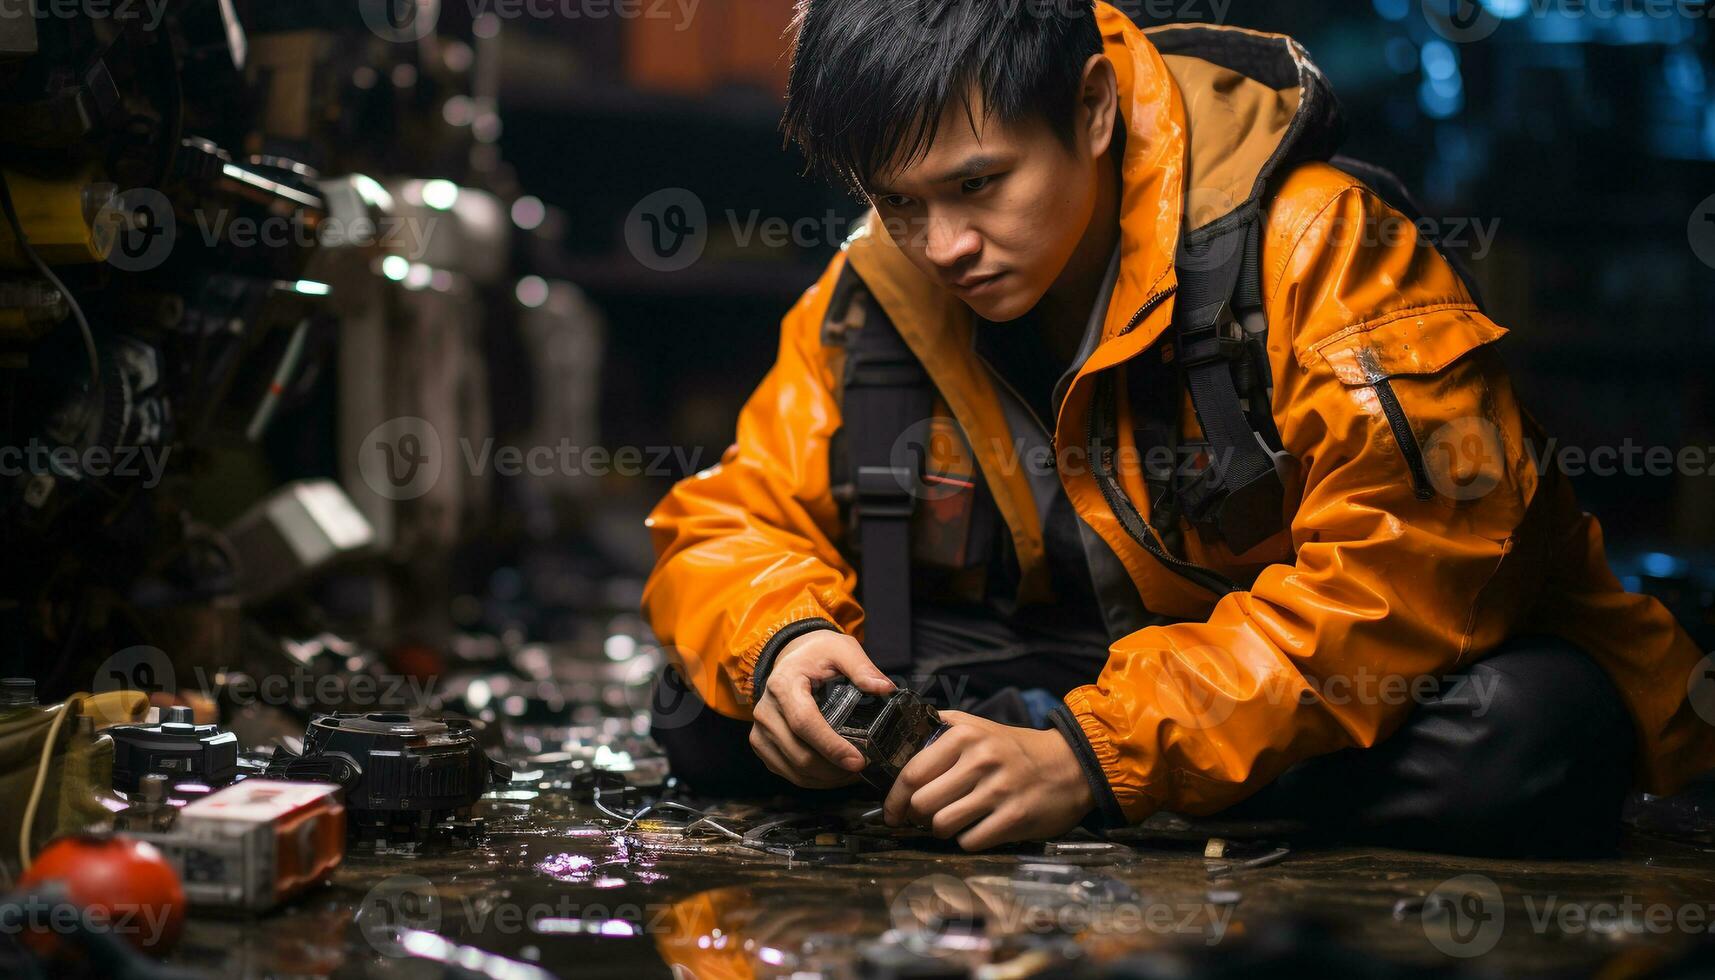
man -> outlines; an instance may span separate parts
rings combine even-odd
[[[1715,760],[1715,735],[1685,697],[1701,654],[1657,602],[1625,593],[1605,566],[1600,531],[1556,472],[1537,472],[1524,448],[1534,434],[1492,346],[1502,336],[1453,267],[1382,194],[1385,180],[1353,164],[1329,165],[1341,122],[1323,77],[1291,40],[1227,28],[1180,26],[1144,32],[1107,3],[806,0],[800,20],[784,126],[818,172],[849,182],[874,210],[783,323],[777,364],[747,404],[723,463],[678,485],[649,518],[659,558],[644,599],[652,626],[677,657],[660,696],[690,701],[657,715],[656,732],[682,780],[711,794],[833,789],[851,783],[863,760],[817,714],[815,688],[841,677],[878,696],[904,681],[945,706],[950,729],[907,766],[884,803],[888,821],[919,825],[974,850],[1170,812],[1291,818],[1328,832],[1416,847],[1505,852],[1590,850],[1614,843],[1621,800],[1633,785],[1668,793]]]

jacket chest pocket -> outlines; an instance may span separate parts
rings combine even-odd
[[[1510,389],[1489,346],[1507,333],[1473,308],[1448,308],[1400,317],[1343,334],[1313,347],[1303,359],[1324,362],[1358,406],[1382,428],[1401,462],[1396,478],[1407,481],[1417,500],[1456,506],[1483,499],[1504,485],[1521,485],[1527,500],[1535,477],[1519,444]]]

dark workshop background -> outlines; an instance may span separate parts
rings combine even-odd
[[[1489,10],[1511,15],[1485,41],[1455,45],[1433,30],[1417,0],[1269,3],[1234,0],[1227,22],[1298,36],[1329,76],[1352,122],[1347,153],[1393,168],[1452,232],[1461,218],[1499,229],[1491,251],[1472,260],[1496,319],[1514,331],[1506,350],[1528,404],[1550,432],[1585,445],[1715,446],[1710,369],[1715,362],[1715,270],[1700,261],[1689,240],[1693,213],[1715,190],[1715,60],[1709,18],[1630,16],[1605,20],[1532,15],[1526,3],[1491,0]],[[753,0],[717,7],[710,0],[690,30],[675,34],[671,22],[508,21],[503,147],[525,185],[565,212],[571,278],[598,304],[610,324],[602,406],[602,435],[611,444],[696,446],[711,461],[729,440],[737,407],[771,362],[777,320],[833,252],[837,239],[777,250],[732,243],[730,213],[796,220],[859,211],[840,191],[800,177],[800,157],[782,146],[777,126],[784,75],[790,0]],[[1709,477],[1587,477],[1577,480],[1583,498],[1619,543],[1684,552],[1715,544]],[[630,258],[621,230],[638,201],[665,188],[688,188],[705,202],[712,221],[706,257],[687,273],[653,274]],[[1136,5],[1205,19],[1220,8],[1197,0]]]

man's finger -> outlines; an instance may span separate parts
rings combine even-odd
[[[811,775],[824,779],[835,779],[849,775],[849,771],[826,760],[814,749],[799,738],[779,712],[765,714],[758,712],[755,716],[759,725],[766,731],[773,745],[783,759],[802,775]]]
[[[808,789],[831,789],[851,784],[853,776],[812,755],[812,765],[807,768],[796,765],[781,747],[776,738],[765,729],[753,730],[751,743],[754,751],[772,773],[798,786]]]
[[[769,771],[784,778],[789,778],[788,769],[783,758],[765,729],[758,727],[752,729],[750,740],[751,748],[763,762]]]
[[[942,839],[951,838],[987,817],[993,810],[992,804],[982,794],[972,793],[958,799],[935,814],[927,825],[935,837]]]
[[[983,773],[975,766],[956,765],[948,771],[932,780],[911,794],[906,805],[907,818],[919,825],[930,825],[939,813],[966,798],[975,790],[981,781]]]
[[[853,772],[861,770],[864,764],[863,758],[856,748],[835,732],[821,715],[809,691],[808,682],[804,681],[786,690],[781,698],[781,708],[789,727],[794,734],[831,763]]]
[[[907,809],[909,801],[916,791],[952,768],[957,762],[967,738],[956,729],[952,729],[914,756],[900,773],[884,802],[884,817],[890,825],[897,826],[907,822]]]
[[[1022,826],[1015,815],[1004,807],[996,809],[980,821],[958,836],[958,843],[964,850],[975,852],[1023,839],[1029,835],[1021,833]]]
[[[890,695],[895,689],[894,683],[873,664],[866,655],[858,651],[849,649],[838,652],[830,658],[833,666],[862,692],[873,695]]]

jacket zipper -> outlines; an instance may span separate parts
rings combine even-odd
[[[1098,378],[1087,423],[1086,439],[1095,480],[1111,510],[1129,535],[1164,566],[1202,588],[1219,595],[1241,591],[1236,583],[1217,572],[1174,556],[1161,545],[1148,521],[1138,510],[1113,477],[1112,448],[1097,452],[1097,413],[1105,413],[1113,392],[1111,376]],[[1174,287],[1152,296],[1129,321],[1122,334],[1131,330],[1177,291]]]
[[[1435,492],[1429,477],[1421,448],[1400,402],[1388,379],[1378,377],[1372,385],[1409,469],[1417,499],[1424,501],[1433,499]]]

